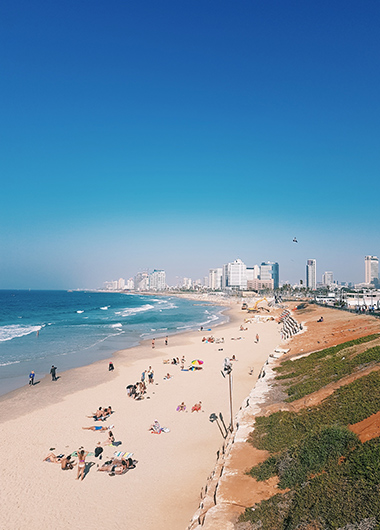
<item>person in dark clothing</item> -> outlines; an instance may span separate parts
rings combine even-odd
[[[56,381],[57,379],[56,374],[57,366],[56,368],[53,364],[50,371],[50,372],[52,379],[52,381]]]

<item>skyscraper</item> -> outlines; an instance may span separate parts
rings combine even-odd
[[[333,284],[333,272],[331,271],[326,271],[322,276],[322,283],[324,286],[328,286]]]
[[[309,259],[307,260],[306,271],[306,287],[310,289],[315,290],[316,288],[316,260],[314,259]]]
[[[166,275],[164,270],[154,270],[149,276],[149,288],[152,290],[161,291],[166,289]]]
[[[265,281],[267,281],[273,279],[274,285],[274,289],[278,289],[279,285],[279,265],[277,262],[273,262],[267,261],[269,262],[263,262],[260,267],[260,280]]]
[[[209,280],[208,285],[210,289],[216,290],[220,290],[222,287],[222,268],[215,268],[213,269],[209,269]]]
[[[246,290],[247,288],[247,284],[246,265],[239,259],[237,259],[233,262],[228,263],[223,266],[222,288],[226,288],[230,287],[231,288]]]
[[[365,283],[373,283],[379,280],[379,261],[377,257],[375,256],[374,256],[369,255],[365,256]]]

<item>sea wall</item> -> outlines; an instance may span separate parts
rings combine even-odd
[[[215,466],[201,492],[200,504],[189,525],[187,530],[234,530],[238,517],[244,510],[263,498],[268,498],[275,493],[276,486],[275,482],[254,486],[253,479],[245,473],[259,452],[246,442],[254,427],[255,417],[260,414],[261,407],[265,403],[275,375],[273,369],[277,356],[268,358],[261,371],[258,380],[249,395],[244,401],[235,417],[233,430],[227,437],[218,452]]]

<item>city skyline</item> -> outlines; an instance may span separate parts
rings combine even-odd
[[[166,283],[166,271],[155,269],[151,272],[148,268],[138,272],[127,280],[123,279],[102,282],[105,289],[120,290],[164,290],[171,287],[175,288],[182,287],[189,289],[195,286],[201,286],[213,290],[225,290],[230,288],[246,290],[276,289],[280,286],[290,284],[294,287],[304,287],[313,290],[323,287],[333,288],[339,285],[362,288],[371,283],[377,289],[380,283],[378,257],[366,255],[364,259],[364,282],[353,282],[334,279],[334,271],[325,271],[320,274],[320,281],[317,272],[317,261],[311,258],[306,261],[305,277],[298,282],[290,282],[281,280],[279,263],[266,261],[259,265],[245,264],[240,258],[216,268],[210,268],[207,275],[197,279],[176,275],[175,283]],[[159,286],[156,279],[150,281],[159,275]]]
[[[333,3],[309,2],[233,3],[225,1],[186,5],[174,1],[127,4],[118,0],[111,5],[84,1],[79,8],[72,3],[50,5],[22,0],[2,6],[0,33],[3,44],[1,134],[0,289],[64,289],[97,287],[108,277],[128,276],[147,267],[165,270],[169,284],[174,284],[176,275],[201,279],[211,267],[218,267],[240,256],[245,263],[256,264],[258,256],[281,265],[281,281],[298,282],[305,277],[305,262],[313,256],[320,272],[332,270],[337,281],[364,282],[363,255],[380,255],[380,240],[375,214],[368,201],[368,189],[376,200],[380,190],[380,156],[377,142],[380,135],[380,55],[380,3],[368,0],[360,3],[338,0]]]

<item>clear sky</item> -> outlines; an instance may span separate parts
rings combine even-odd
[[[380,1],[376,0],[331,0],[137,1],[133,2],[88,0],[63,2],[14,0],[0,4],[0,179],[0,288],[57,288],[98,287],[106,280],[128,277],[143,269],[164,268],[170,284],[177,276],[204,277],[210,269],[239,257],[249,266],[268,260],[280,262],[280,280],[298,281],[305,276],[306,258],[316,258],[318,282],[325,270],[333,270],[336,280],[364,282],[364,255],[380,255],[379,217],[380,175]]]

